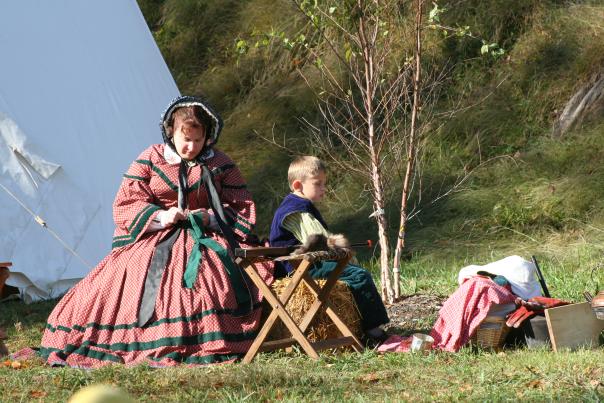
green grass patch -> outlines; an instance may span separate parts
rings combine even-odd
[[[204,400],[239,401],[324,401],[382,401],[485,400],[492,401],[525,399],[530,400],[598,401],[604,397],[602,360],[602,352],[585,350],[558,353],[542,350],[516,350],[497,354],[486,351],[477,351],[467,348],[458,353],[402,354],[378,355],[372,351],[361,353],[323,354],[320,360],[316,362],[297,352],[289,354],[263,354],[250,365],[230,364],[198,368],[183,367],[164,369],[153,369],[144,365],[131,368],[114,365],[91,371],[65,368],[48,368],[36,360],[25,362],[21,369],[0,367],[0,393],[4,401],[26,401],[41,398],[45,401],[66,401],[69,396],[82,387],[100,383],[118,386],[140,401],[195,401]]]

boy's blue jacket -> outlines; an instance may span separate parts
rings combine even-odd
[[[298,196],[290,192],[284,199],[275,212],[271,226],[269,241],[270,245],[275,247],[292,246],[300,244],[300,240],[296,239],[293,234],[282,226],[283,222],[288,215],[300,212],[306,212],[312,215],[323,225],[325,229],[328,229],[327,225],[318,210],[310,200]],[[287,265],[287,271],[291,272],[291,266]]]

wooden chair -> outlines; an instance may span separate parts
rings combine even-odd
[[[310,252],[302,255],[288,256],[289,248],[275,247],[258,247],[256,248],[236,249],[235,254],[237,256],[236,263],[243,267],[246,272],[271,306],[271,312],[249,350],[243,359],[243,363],[249,363],[260,352],[287,348],[297,343],[313,359],[319,359],[318,350],[350,346],[358,352],[362,351],[362,345],[333,309],[329,301],[329,295],[352,255],[349,250]],[[280,295],[276,295],[274,291],[265,283],[256,270],[255,263],[266,260],[289,261],[295,268],[290,282]],[[341,333],[343,337],[315,342],[309,341],[305,333],[313,319],[321,309],[325,309],[326,313]],[[315,300],[303,317],[300,324],[296,324],[286,309],[292,295],[297,288],[303,284],[313,293]],[[337,260],[337,266],[327,279],[322,289],[308,272],[313,263],[320,260]],[[271,341],[264,341],[279,318],[294,337]]]
[[[9,270],[8,268],[13,265],[12,264],[11,262],[0,262],[0,299],[3,294],[4,285],[10,274]]]

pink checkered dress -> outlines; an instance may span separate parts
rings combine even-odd
[[[192,288],[183,287],[183,274],[195,240],[184,229],[174,244],[158,290],[154,313],[148,324],[141,328],[137,324],[137,316],[148,268],[155,247],[169,230],[145,231],[159,210],[177,206],[179,164],[170,164],[163,158],[165,145],[150,146],[132,164],[125,175],[114,202],[114,219],[116,223],[112,252],[62,298],[49,317],[40,350],[48,363],[84,367],[97,367],[112,363],[132,365],[144,362],[160,366],[171,366],[179,363],[204,364],[235,360],[248,350],[257,332],[260,316],[260,298],[258,290],[250,284],[254,306],[252,312],[244,316],[233,315],[237,303],[229,278],[218,256],[213,250],[204,248],[197,278]],[[238,168],[224,153],[217,150],[208,161],[230,225],[244,247],[255,222],[255,207]],[[188,182],[191,190],[187,196],[190,210],[209,207],[208,195],[201,181],[200,166],[189,167]],[[264,265],[260,271],[268,283],[272,280],[272,265]],[[208,232],[209,236],[225,248],[227,243],[220,233]]]

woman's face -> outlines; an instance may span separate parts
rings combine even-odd
[[[173,143],[178,154],[185,160],[193,160],[201,151],[205,143],[206,135],[204,126],[200,125],[195,121],[189,120],[183,121],[175,118],[173,137]]]

